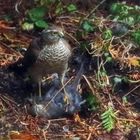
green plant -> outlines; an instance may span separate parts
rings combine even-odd
[[[104,87],[108,86],[107,72],[105,69],[105,67],[103,66],[99,67],[101,66],[98,66],[98,70],[96,74],[96,76],[98,83],[98,87],[101,89],[106,88]]]
[[[64,5],[63,7],[61,2],[60,2],[56,5],[55,14],[58,15],[59,15],[63,13],[64,11]]]
[[[95,28],[94,27],[93,23],[92,22],[88,20],[84,20],[81,25],[81,28],[86,32],[93,32]]]
[[[106,52],[104,53],[105,59],[105,61],[108,62],[113,62],[113,58],[112,57],[109,53],[110,52]]]
[[[117,84],[122,83],[123,79],[120,75],[120,77],[117,76],[113,78],[115,79],[113,79],[114,81],[115,86]]]
[[[84,51],[85,50],[87,49],[85,48],[90,48],[89,42],[87,41],[82,41],[80,44],[80,49]]]
[[[129,79],[125,76],[115,76],[113,79],[114,85],[120,84],[123,83],[129,83]]]
[[[34,24],[33,23],[25,22],[22,24],[22,29],[25,30],[27,30],[28,31],[33,29],[34,28]]]
[[[112,83],[112,88],[113,86],[112,90],[115,92],[118,92],[122,90],[123,89],[124,90],[130,83],[130,79],[129,81],[128,77],[120,75],[115,76],[112,80],[113,80]]]
[[[123,96],[122,99],[123,104],[127,104],[128,102],[128,100],[127,96]]]
[[[57,14],[55,15],[59,15],[66,12],[72,13],[76,11],[77,11],[77,9],[76,5],[72,4],[65,5],[64,6],[62,2],[59,2],[56,7],[55,13]]]
[[[88,34],[95,31],[95,27],[92,21],[91,21],[87,19],[88,20],[84,20],[80,23],[80,27],[78,31],[77,29],[76,35],[77,33],[77,38],[81,40],[82,38],[82,40],[87,38]],[[86,42],[87,42],[87,41],[86,40]],[[89,41],[88,40],[88,42],[89,42]]]
[[[113,20],[118,21],[125,23],[129,25],[133,25],[140,22],[140,14],[139,10],[140,12],[140,7],[138,6],[129,6],[123,3],[115,3],[111,5],[110,10],[111,11]]]
[[[132,37],[135,42],[139,45],[140,45],[140,30],[137,30],[139,31],[134,31],[136,32],[132,33]]]
[[[53,4],[56,4],[57,2],[57,4],[61,2],[61,0],[34,0],[36,4],[37,3],[39,5],[48,7]]]
[[[66,6],[67,11],[69,12],[73,12],[77,10],[77,9],[76,5],[72,4],[70,4]]]
[[[124,15],[128,15],[130,9],[131,10],[134,8],[126,5],[127,4],[121,3],[113,3],[111,6],[110,10],[113,15],[121,15],[121,13],[124,17]]]
[[[106,29],[108,30],[104,31],[102,35],[103,39],[107,40],[112,38],[112,31],[110,29]]]
[[[72,4],[64,5],[63,4],[61,0],[35,0],[35,2],[37,6],[37,7],[31,9],[27,11],[25,20],[22,25],[22,28],[25,30],[30,30],[34,28],[34,27],[41,28],[47,28],[48,26],[48,22],[46,20],[47,15],[48,17],[48,13],[52,13],[52,15],[57,15],[57,16],[63,13],[67,12],[72,13],[76,11],[77,10],[76,5]]]
[[[101,115],[102,123],[105,130],[109,132],[115,127],[116,119],[116,115],[112,107],[109,106],[107,110],[102,114]]]
[[[98,109],[99,105],[99,103],[96,97],[96,96],[91,93],[86,93],[86,97],[85,98],[87,106],[89,111],[96,111]]]
[[[33,27],[43,28],[47,28],[48,27],[48,23],[46,22],[44,18],[47,11],[48,10],[44,7],[38,7],[34,8],[30,10],[28,10],[27,15],[27,17],[25,21],[22,25],[22,28],[25,30],[29,30],[35,28]]]

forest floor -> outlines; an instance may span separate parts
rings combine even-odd
[[[110,17],[107,3],[103,4],[96,1],[91,5],[75,5],[78,3],[74,3],[72,6],[66,7],[67,3],[61,5],[61,3],[50,3],[49,7],[44,19],[48,23],[52,23],[56,25],[62,26],[67,34],[67,38],[71,45],[73,50],[78,49],[83,50],[88,52],[92,58],[90,64],[90,70],[82,78],[82,83],[80,89],[82,94],[88,94],[87,99],[87,105],[82,112],[73,116],[73,117],[53,119],[48,119],[37,116],[33,116],[27,112],[25,99],[32,93],[26,88],[26,82],[21,77],[16,75],[8,70],[8,66],[12,64],[23,57],[22,52],[24,49],[28,47],[32,40],[38,36],[44,25],[37,23],[32,19],[30,19],[30,24],[27,23],[28,19],[34,16],[30,10],[32,16],[27,15],[27,11],[37,6],[36,2],[18,1],[7,0],[5,1],[0,1],[0,80],[0,140],[71,140],[139,140],[140,138],[140,29],[140,22],[136,22],[127,26],[118,27],[111,31],[116,23]],[[73,76],[74,66],[69,65],[71,73],[69,75]],[[126,3],[129,6],[135,6],[135,3]],[[64,6],[62,14],[59,10]],[[117,35],[119,29],[121,36]],[[55,7],[58,11],[54,13]]]

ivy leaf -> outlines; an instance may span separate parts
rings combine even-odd
[[[64,9],[62,5],[62,3],[59,3],[56,8],[55,13],[58,15],[63,13]]]
[[[34,25],[35,24],[26,22],[22,24],[22,28],[23,30],[27,30],[28,31],[33,29],[34,27]]]
[[[72,4],[69,4],[66,8],[68,12],[73,12],[77,10],[77,9],[76,5]]]
[[[110,56],[106,58],[107,63],[108,62],[112,62],[113,61],[112,56],[111,58]]]
[[[44,7],[38,7],[34,8],[28,11],[28,14],[31,20],[35,22],[36,21],[41,19],[45,16],[46,12],[46,8]]]
[[[39,20],[35,22],[35,25],[40,28],[47,28],[48,26],[47,22],[46,22],[43,20]]]
[[[122,83],[122,79],[123,81],[122,77],[116,77],[118,76],[114,77],[114,79],[113,79],[115,84]]]
[[[105,70],[101,70],[100,72],[101,76],[107,76],[107,72]]]
[[[110,10],[113,15],[117,14],[121,14],[119,13],[124,11],[124,4],[118,3],[113,3],[111,6]]]
[[[94,27],[92,23],[93,22],[91,22],[87,20],[83,21],[83,23],[81,24],[82,30],[83,28],[86,32],[90,32],[94,31]]]
[[[89,111],[96,111],[98,109],[99,105],[99,103],[96,96],[91,93],[87,93],[86,97],[87,96],[85,99],[86,99],[86,103],[88,107]]]
[[[125,18],[121,21],[129,25],[131,25],[135,24],[135,20],[134,17],[130,16]]]
[[[112,16],[113,20],[118,21],[120,21],[129,25],[134,25],[135,23],[139,23],[140,19],[139,12],[140,7],[138,6],[129,6],[123,3],[114,3],[111,7],[110,9],[112,13]]]
[[[112,38],[112,31],[109,29],[108,29],[104,32],[103,33],[103,39],[107,40]]]
[[[61,14],[63,12],[63,8],[62,7],[58,7],[55,12],[57,14]]]
[[[107,51],[106,53],[104,53],[105,58],[107,62],[113,62],[113,60],[111,56]]]
[[[127,4],[119,3],[113,3],[111,6],[110,10],[112,14],[115,14],[113,15],[117,14],[122,15],[120,14],[124,15],[128,15],[130,9],[131,10],[134,8],[126,5]]]

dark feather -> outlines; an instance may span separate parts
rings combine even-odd
[[[17,74],[19,75],[23,75],[28,71],[28,67],[29,69],[36,61],[40,52],[43,48],[43,46],[40,38],[35,39],[33,40],[25,53],[24,57],[20,59],[16,62],[15,63],[10,65],[8,69],[11,71],[13,71]]]

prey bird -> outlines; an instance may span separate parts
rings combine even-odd
[[[77,88],[80,83],[83,73],[85,73],[85,67],[88,65],[89,61],[89,60],[86,55],[83,54],[80,59],[81,59],[80,63],[80,67],[73,81],[73,82],[67,84],[65,88],[65,89],[67,93],[67,97],[69,101],[67,104],[64,99],[65,95],[64,91],[59,91],[59,84],[58,79],[54,79],[50,85],[46,85],[46,89],[42,92],[45,92],[41,98],[36,96],[34,96],[30,99],[28,99],[30,106],[27,106],[27,108],[28,112],[34,116],[40,116],[44,117],[48,119],[57,118],[74,115],[74,114],[79,112],[80,111],[82,106],[81,105],[85,103],[85,100],[83,100],[81,95]]]

